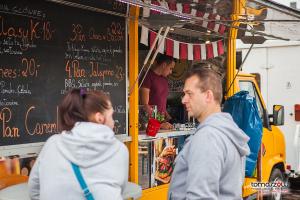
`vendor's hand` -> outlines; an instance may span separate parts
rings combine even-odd
[[[169,130],[173,129],[173,125],[168,122],[165,122],[161,124],[160,128],[165,130]]]
[[[170,121],[172,118],[167,111],[165,114],[165,117],[166,121]]]

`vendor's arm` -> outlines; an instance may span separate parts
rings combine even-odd
[[[172,118],[168,112],[166,110],[166,112],[165,116],[166,114],[165,119],[166,121],[170,121]]]
[[[164,130],[172,130],[173,129],[173,125],[168,122],[165,122],[161,123],[161,124],[160,128]]]
[[[148,105],[149,103],[149,101],[150,89],[145,87],[141,87],[140,90],[140,96],[141,104],[144,105]]]
[[[140,90],[140,101],[142,105],[145,105],[145,108],[148,113],[151,114],[151,107],[149,105],[149,101],[150,89],[145,87],[141,87]]]
[[[150,89],[145,87],[141,87],[140,90],[140,100],[142,105],[146,105],[145,106],[146,111],[150,114],[152,113],[151,107],[149,105],[149,101]],[[165,122],[161,124],[161,129],[165,129],[170,130],[168,129],[173,129],[173,125],[168,122]],[[167,120],[171,119],[170,115],[166,112],[166,121],[169,121]]]
[[[149,101],[150,89],[142,87],[141,89],[140,87],[140,97],[141,103],[143,106],[144,104],[148,113],[150,112],[151,114],[151,107],[149,105]],[[165,122],[168,122],[171,118],[172,120],[172,118],[168,112],[166,110],[165,115]]]

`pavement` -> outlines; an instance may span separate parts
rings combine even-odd
[[[284,195],[283,196],[283,200],[300,200],[300,189],[298,190],[290,190],[290,192]]]
[[[289,192],[287,194],[283,195],[283,200],[300,200],[300,179],[299,182],[292,182],[291,184],[291,188]]]

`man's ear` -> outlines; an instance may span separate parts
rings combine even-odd
[[[211,90],[207,90],[206,93],[206,98],[207,102],[213,102],[214,100],[214,95],[212,91]]]
[[[105,117],[102,113],[98,112],[96,114],[95,112],[94,118],[95,122],[101,124],[103,124],[105,120]]]

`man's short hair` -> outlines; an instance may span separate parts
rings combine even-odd
[[[214,100],[219,103],[223,102],[222,101],[223,92],[222,85],[222,79],[220,75],[218,73],[211,69],[208,63],[203,63],[195,65],[194,65],[191,70],[187,73],[185,80],[193,76],[197,76],[199,80],[199,82],[198,86],[202,92],[204,92],[208,90],[211,90],[214,96]]]
[[[169,64],[176,61],[175,60],[173,57],[165,55],[166,54],[158,54],[156,58],[156,64],[159,65],[160,65],[165,62],[167,64]]]

